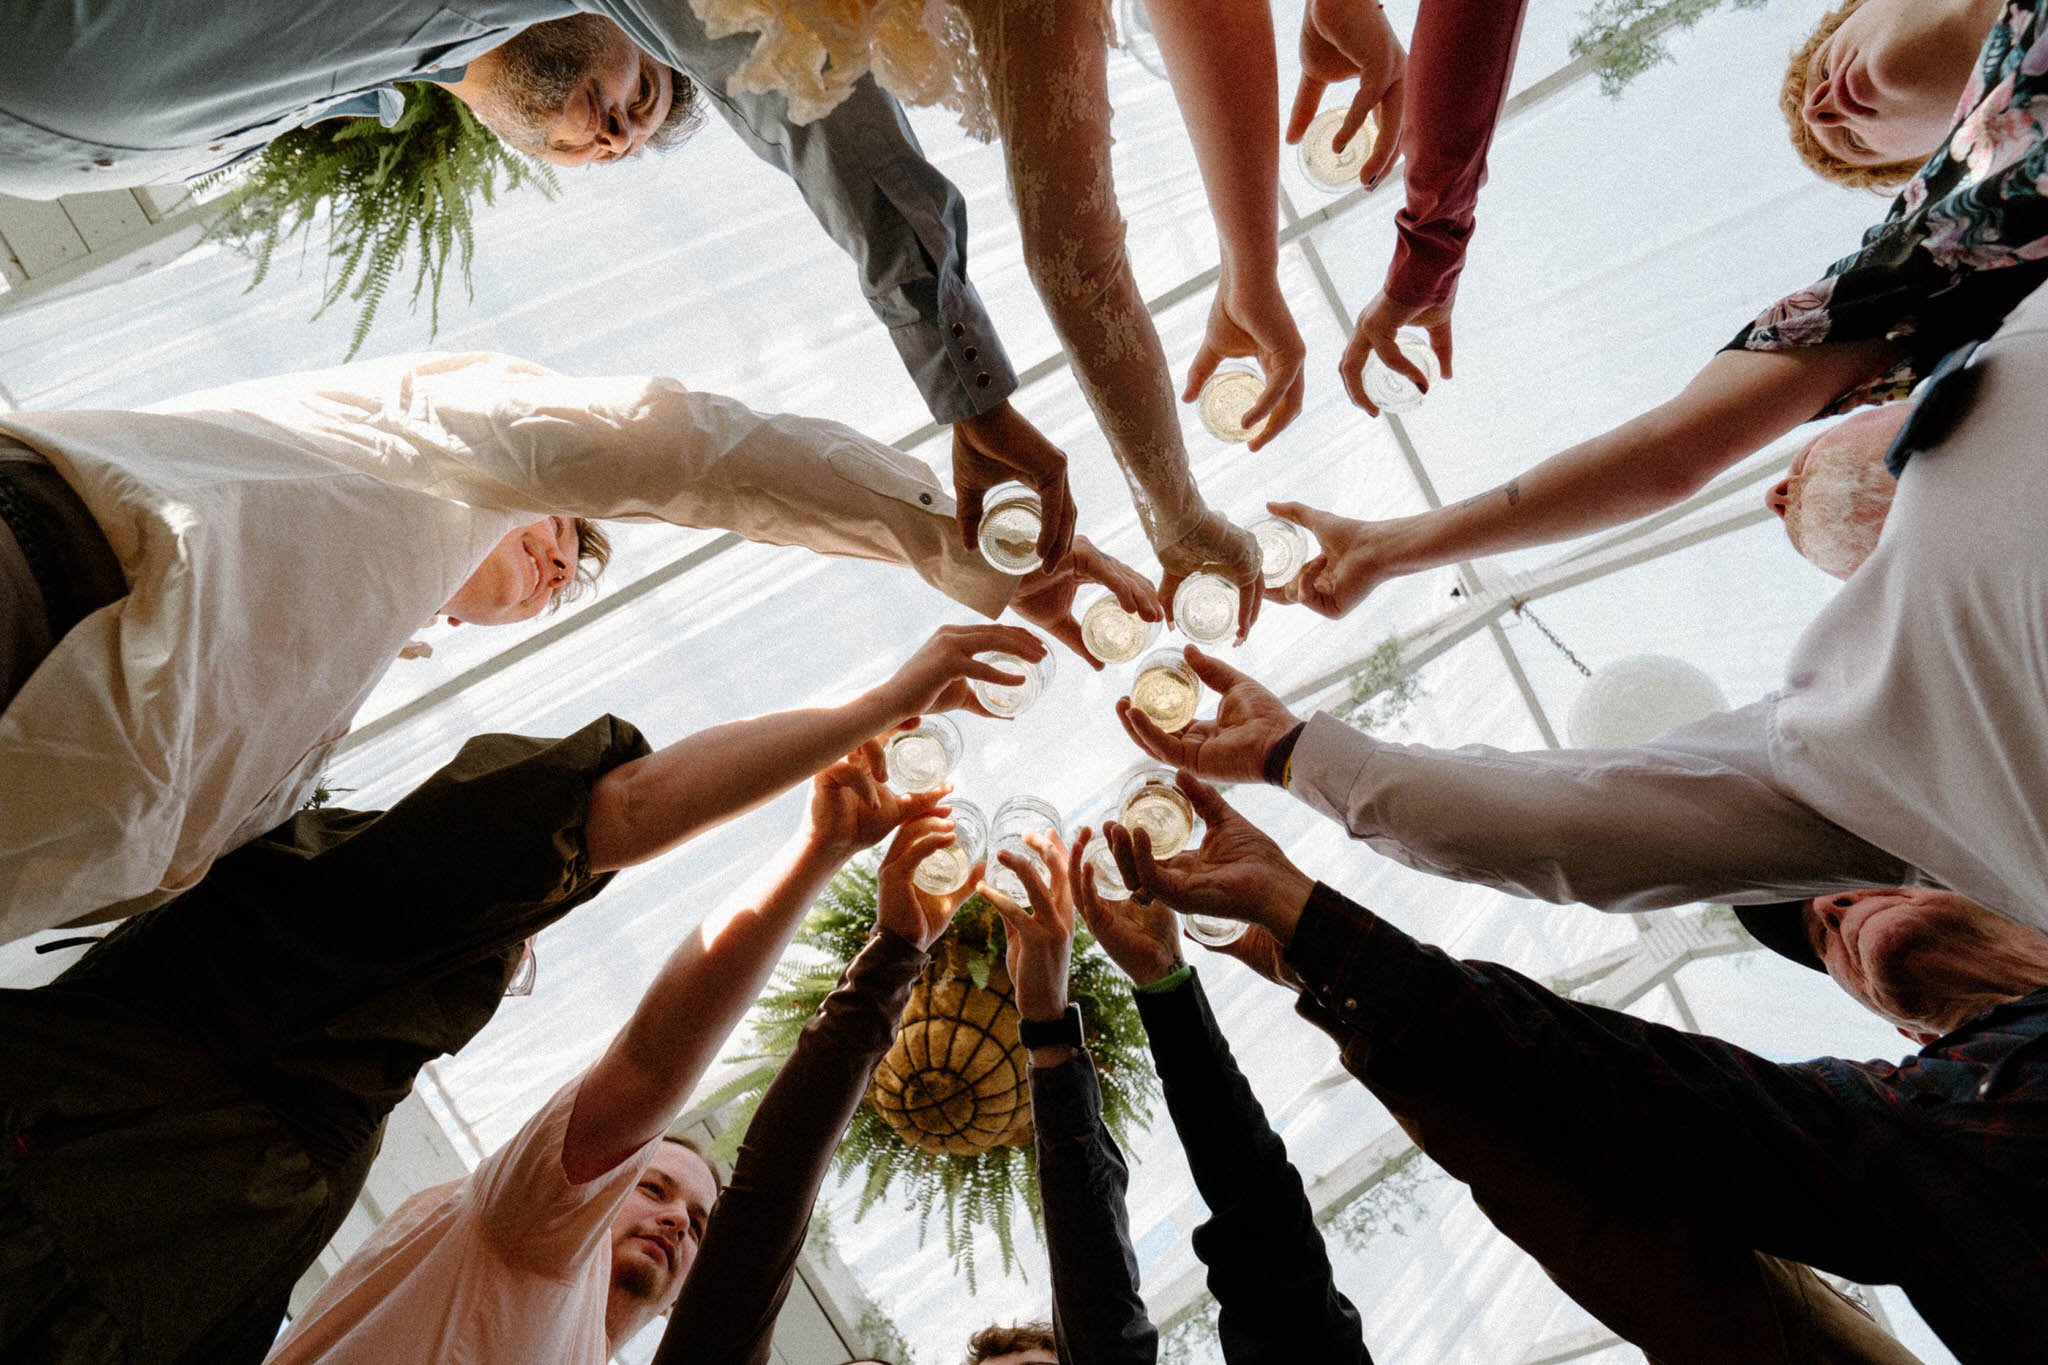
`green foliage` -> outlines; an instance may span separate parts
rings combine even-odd
[[[934,1154],[904,1143],[868,1102],[861,1104],[835,1155],[833,1169],[842,1178],[859,1178],[862,1187],[854,1214],[856,1221],[883,1200],[915,1209],[921,1241],[935,1212],[941,1214],[948,1251],[975,1288],[977,1228],[993,1234],[1005,1272],[1014,1265],[1014,1212],[1021,1201],[1035,1229],[1040,1218],[1035,1153],[1029,1148],[1001,1148],[973,1157]],[[829,995],[845,966],[864,947],[874,929],[878,888],[873,866],[856,863],[837,877],[797,932],[795,941],[814,960],[784,965],[752,1011],[749,1051],[731,1060],[755,1064],[707,1099],[710,1106],[735,1105],[718,1145],[722,1157],[736,1152],[761,1097],[795,1046],[804,1025]],[[1148,1126],[1157,1092],[1146,1036],[1126,981],[1084,929],[1074,939],[1069,995],[1080,1007],[1102,1090],[1104,1122],[1120,1143]],[[970,973],[980,986],[1005,950],[1001,920],[977,895],[961,906],[947,932],[967,951]]]
[[[266,279],[280,246],[297,238],[309,244],[315,222],[327,221],[328,280],[316,319],[344,297],[360,305],[346,358],[357,353],[409,253],[418,257],[410,294],[413,309],[428,295],[431,330],[437,333],[441,292],[452,254],[472,298],[473,200],[493,204],[498,194],[531,184],[552,198],[560,186],[550,168],[517,155],[474,118],[464,103],[438,85],[424,82],[404,85],[404,111],[389,129],[374,118],[332,119],[291,131],[275,140],[249,163],[222,172],[202,184],[225,178],[235,186],[218,200],[208,236],[231,243],[255,262],[250,290]]]
[[[1166,1325],[1160,1336],[1158,1365],[1205,1365],[1220,1358],[1221,1350],[1217,1320],[1218,1306],[1213,1296],[1203,1290],[1191,1304]]]
[[[1602,92],[1615,99],[1632,81],[1651,68],[1672,60],[1665,38],[1671,28],[1690,29],[1704,17],[1731,4],[1738,9],[1757,9],[1768,0],[1599,0],[1582,16],[1588,25],[1570,44],[1571,55],[1593,59]]]
[[[1422,694],[1421,682],[1404,659],[1399,641],[1391,636],[1373,650],[1350,680],[1351,696],[1331,709],[1336,718],[1368,732],[1383,728],[1401,717]]]
[[[1441,1172],[1431,1163],[1422,1161],[1419,1149],[1410,1147],[1381,1178],[1346,1204],[1326,1213],[1319,1221],[1327,1235],[1332,1233],[1345,1248],[1355,1253],[1386,1232],[1402,1237],[1424,1208],[1423,1191]]]

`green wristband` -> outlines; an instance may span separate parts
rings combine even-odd
[[[1147,984],[1133,984],[1133,993],[1146,995],[1167,993],[1184,985],[1194,975],[1194,968],[1184,961],[1174,971],[1155,981]]]

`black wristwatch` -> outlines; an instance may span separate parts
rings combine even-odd
[[[1070,1002],[1060,1017],[1050,1021],[1019,1020],[1018,1033],[1020,1041],[1025,1047],[1033,1049],[1064,1044],[1079,1048],[1084,1044],[1081,1009],[1078,1003]]]

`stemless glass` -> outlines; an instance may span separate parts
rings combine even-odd
[[[1349,110],[1344,106],[1335,106],[1319,113],[1311,123],[1298,148],[1300,166],[1307,179],[1319,188],[1336,193],[1360,187],[1360,173],[1375,148],[1378,134],[1376,118],[1369,114],[1342,153],[1335,148],[1335,137]]]
[[[1199,915],[1183,915],[1183,924],[1190,937],[1208,947],[1223,947],[1233,943],[1243,936],[1248,927],[1245,923],[1225,918]]]
[[[885,743],[887,781],[890,786],[905,794],[934,790],[945,781],[959,761],[963,751],[963,741],[958,727],[944,715],[921,715],[914,728],[894,732]]]
[[[988,710],[998,716],[1013,717],[1027,710],[1050,684],[1055,674],[1055,656],[1048,645],[1046,656],[1035,663],[1004,652],[994,651],[977,654],[977,659],[993,665],[1003,672],[1022,675],[1025,681],[1014,686],[973,679],[969,680],[970,688]]]
[[[1160,626],[1124,609],[1111,592],[1105,590],[1091,602],[1080,619],[1084,645],[1095,658],[1105,663],[1121,663],[1136,658],[1152,644],[1159,632]]]
[[[1156,650],[1142,660],[1129,692],[1130,702],[1165,733],[1176,733],[1192,722],[1203,698],[1202,685],[1180,650],[1171,649]]]
[[[1258,370],[1242,363],[1223,363],[1205,383],[1198,398],[1198,409],[1202,422],[1209,432],[1220,440],[1231,443],[1243,443],[1255,433],[1244,421],[1245,414],[1256,404],[1266,387],[1265,379]]]
[[[1161,766],[1148,766],[1138,770],[1123,786],[1120,796],[1119,822],[1134,833],[1141,829],[1146,832],[1154,859],[1169,858],[1183,851],[1194,838],[1196,817],[1191,803],[1175,784],[1174,770]]]
[[[964,886],[973,867],[982,857],[987,847],[988,821],[979,808],[969,801],[950,799],[946,802],[954,828],[952,843],[924,858],[912,874],[913,884],[933,895],[949,895]]]
[[[1365,363],[1362,380],[1366,395],[1384,412],[1406,412],[1419,407],[1427,395],[1413,381],[1387,366],[1373,352]],[[1401,328],[1397,334],[1397,344],[1400,351],[1427,379],[1432,387],[1441,379],[1441,371],[1426,332],[1415,328]]]
[[[1085,866],[1094,870],[1094,884],[1098,897],[1106,901],[1122,901],[1130,898],[1130,891],[1123,879],[1111,849],[1098,830],[1097,840],[1084,861]]]
[[[986,496],[978,537],[980,552],[989,563],[1003,572],[1022,575],[1033,572],[1043,564],[1035,546],[1042,527],[1042,504],[1037,494],[1021,483],[1012,481],[996,485]]]
[[[1200,644],[1214,645],[1232,640],[1238,623],[1239,591],[1237,584],[1219,574],[1204,570],[1190,575],[1182,582],[1173,599],[1173,613],[1176,626],[1184,635]]]
[[[1308,538],[1298,525],[1278,517],[1265,516],[1250,523],[1246,528],[1254,537],[1261,553],[1263,582],[1267,588],[1282,588],[1298,577],[1308,557]]]
[[[1049,881],[1049,871],[1042,856],[1024,842],[1024,835],[1046,831],[1064,837],[1064,826],[1058,810],[1046,801],[1032,796],[1013,796],[998,806],[989,825],[988,865],[984,874],[984,882],[1020,905],[1028,905],[1027,893],[1022,882],[1015,873],[998,861],[998,854],[1014,851],[1024,856],[1041,876]]]
[[[526,997],[532,994],[537,978],[537,955],[535,937],[530,936],[521,944],[521,953],[503,991],[505,997]]]

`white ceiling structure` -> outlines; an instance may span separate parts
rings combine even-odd
[[[1791,155],[1775,105],[1785,56],[1826,6],[1803,0],[1717,15],[1670,41],[1676,58],[1610,101],[1568,54],[1581,0],[1534,0],[1457,311],[1457,375],[1404,421],[1370,419],[1346,402],[1333,370],[1353,313],[1373,293],[1391,250],[1399,181],[1373,195],[1326,196],[1285,163],[1283,282],[1311,351],[1308,407],[1291,430],[1256,456],[1185,422],[1196,471],[1212,503],[1246,517],[1271,497],[1383,517],[1466,496],[1669,395],[1753,312],[1848,250],[1884,202],[1821,185]],[[838,418],[946,467],[946,450],[839,255],[787,185],[713,122],[688,149],[634,168],[567,175],[560,201],[515,195],[478,223],[475,301],[446,300],[439,339],[398,306],[373,331],[369,351],[496,349],[579,374],[662,372],[753,404]],[[965,614],[902,572],[661,527],[627,527],[601,596],[528,627],[433,632],[434,658],[395,664],[330,777],[356,806],[390,802],[479,730],[564,733],[604,710],[631,718],[658,743],[739,715],[839,699],[880,678],[932,628]],[[1525,749],[1558,742],[1580,674],[1514,604],[1524,601],[1588,665],[1653,651],[1697,663],[1739,705],[1772,689],[1790,644],[1834,586],[1794,555],[1759,503],[1787,450],[1748,461],[1679,512],[1632,531],[1396,581],[1339,624],[1271,606],[1235,662],[1308,707],[1335,698],[1360,659],[1393,635],[1419,664],[1425,691],[1394,736]],[[1380,1105],[1333,1070],[1333,1052],[1276,991],[1224,959],[1200,963],[1223,1025],[1319,1202],[1376,1235],[1330,1236],[1337,1273],[1382,1364],[1642,1359],[1605,1335],[1479,1214],[1459,1186],[1408,1156]],[[1236,798],[1304,867],[1448,950],[1587,985],[1584,995],[1734,1039],[1773,1057],[1900,1055],[1907,1045],[1823,981],[1762,953],[1737,953],[1712,922],[1638,922],[1437,881],[1385,862],[1280,792],[1240,789]],[[800,810],[794,795],[637,871],[541,938],[539,985],[430,1076],[426,1098],[470,1157],[509,1136],[620,1024],[670,946],[780,848]],[[246,293],[247,262],[204,247],[163,269],[74,298],[0,313],[0,396],[20,408],[118,406],[339,359],[352,318],[308,322],[322,281],[318,256]],[[1027,281],[997,153],[922,112],[919,136],[971,204],[971,271],[1027,384],[1014,401],[1070,454],[1082,529],[1112,552],[1153,568],[1118,477]],[[1112,58],[1117,175],[1135,268],[1177,369],[1194,353],[1212,290],[1217,242],[1170,89],[1127,54]],[[1045,1311],[1045,1259],[1034,1245],[1009,1277],[986,1255],[972,1296],[941,1245],[887,1205],[853,1223],[851,1190],[827,1190],[839,1254],[928,1365],[951,1365],[976,1326]],[[1135,758],[1112,718],[1123,672],[1094,675],[1069,654],[1048,697],[1014,724],[963,719],[969,754],[958,790],[985,806],[1026,791],[1090,818]],[[1189,1235],[1203,1212],[1164,1116],[1131,1146],[1130,1218],[1155,1317],[1201,1311]],[[1948,1359],[1894,1290],[1880,1310],[1925,1359]],[[1288,92],[1299,3],[1275,6]],[[0,956],[7,980],[36,974],[18,946]],[[1404,32],[1416,0],[1392,0]],[[1188,1359],[1217,1358],[1197,1333]]]

